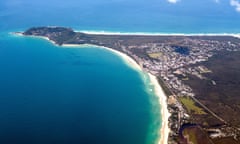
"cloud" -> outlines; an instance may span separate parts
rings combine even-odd
[[[221,1],[219,0],[213,0],[217,3],[219,3]]]
[[[174,4],[180,1],[181,0],[166,0],[170,3],[173,3]]]
[[[235,7],[236,11],[239,12],[240,12],[240,1],[236,0],[230,0],[230,5],[234,7]]]

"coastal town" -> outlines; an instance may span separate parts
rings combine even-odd
[[[164,83],[167,87],[166,93],[169,93],[168,104],[169,105],[168,109],[172,116],[169,118],[171,131],[169,139],[169,143],[175,143],[177,139],[173,139],[179,136],[179,130],[183,124],[191,122],[188,112],[184,107],[179,98],[184,97],[191,97],[195,102],[199,102],[194,98],[195,95],[191,87],[183,82],[187,79],[187,75],[191,75],[195,76],[200,79],[208,79],[202,74],[209,73],[213,73],[205,65],[197,65],[202,62],[208,61],[208,59],[214,55],[219,51],[225,51],[233,52],[240,51],[240,44],[238,43],[214,41],[210,41],[186,38],[181,41],[177,43],[172,44],[172,42],[166,43],[150,43],[145,45],[137,46],[132,45],[127,48],[124,46],[122,46],[123,51],[133,57],[144,69],[146,71],[158,76],[162,79]],[[228,128],[229,130],[225,130],[225,128],[218,129],[212,129],[210,130],[216,132],[210,136],[212,137],[222,137],[233,136],[237,133],[239,134],[239,131],[233,134],[234,129]],[[144,57],[139,57],[137,53],[133,53],[135,49],[141,49],[145,52],[146,56]],[[175,45],[182,46],[176,48],[189,51],[187,54],[183,52],[179,52],[176,50]],[[216,85],[216,81],[212,81],[212,85]],[[220,118],[219,119],[225,123],[226,122]],[[205,111],[208,111],[207,107]]]
[[[215,72],[204,63],[208,61],[219,53],[235,53],[240,52],[240,39],[232,36],[218,36],[214,35],[210,36],[186,36],[178,35],[166,36],[122,35],[108,35],[77,33],[68,28],[54,27],[42,27],[38,28],[32,28],[23,33],[25,35],[41,36],[45,37],[59,45],[66,44],[90,44],[107,47],[117,50],[126,54],[136,61],[144,71],[156,76],[167,97],[168,110],[170,114],[168,125],[170,129],[168,140],[168,144],[183,143],[190,140],[187,138],[188,131],[195,130],[197,135],[201,134],[206,137],[206,144],[211,143],[222,138],[229,138],[231,142],[240,142],[240,123],[232,124],[231,119],[227,119],[219,114],[219,112],[210,108],[201,97],[196,91],[190,80],[194,81],[206,81],[208,85],[214,87],[218,86],[218,80],[208,77]]]
[[[200,79],[208,79],[202,74],[209,73],[213,72],[203,65],[197,65],[200,63],[206,61],[215,54],[219,51],[224,51],[235,52],[240,50],[240,45],[239,43],[215,41],[193,39],[186,37],[180,41],[174,42],[174,46],[172,41],[161,43],[150,43],[142,45],[131,45],[127,47],[120,44],[122,51],[135,59],[141,66],[144,70],[150,73],[159,77],[163,81],[167,88],[166,92],[169,96],[168,102],[169,106],[168,109],[172,116],[169,118],[171,131],[169,139],[169,143],[174,143],[177,141],[173,139],[170,139],[178,137],[181,126],[185,123],[191,122],[188,112],[184,107],[179,98],[184,97],[189,97],[196,102],[202,104],[194,98],[195,94],[190,86],[185,84],[183,81],[187,79],[187,75],[191,75],[195,76]],[[234,131],[235,130],[226,131],[223,135],[223,129],[220,133],[220,129],[215,129],[216,133],[212,134],[213,137],[230,136],[234,134],[230,131]],[[213,113],[215,117],[226,123],[222,118],[220,118]],[[212,80],[212,85],[216,85],[216,82]],[[144,53],[139,56],[138,51]],[[203,106],[207,111],[212,112]]]

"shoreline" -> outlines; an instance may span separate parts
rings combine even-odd
[[[161,127],[159,131],[160,137],[157,141],[157,144],[165,144],[168,142],[169,130],[168,123],[168,119],[170,115],[167,108],[167,96],[165,95],[163,90],[157,80],[156,76],[153,75],[149,73],[147,73],[150,79],[151,84],[154,86],[154,92],[157,97],[159,101],[160,108],[161,114],[161,118],[162,122],[161,123]],[[96,47],[104,49],[109,51],[117,55],[130,67],[138,71],[143,72],[144,72],[140,65],[132,58],[126,54],[122,52],[112,49],[107,47],[89,44],[64,44],[59,47],[69,47],[73,48],[88,47]],[[30,37],[41,38],[49,41],[53,44],[57,46],[60,46],[53,41],[46,37],[42,36],[32,36]],[[14,33],[15,35],[22,36],[26,36],[21,33]]]
[[[161,123],[161,127],[158,133],[160,134],[160,138],[158,138],[157,144],[167,144],[168,142],[168,138],[170,130],[168,126],[168,119],[170,115],[167,108],[167,97],[159,83],[156,77],[157,76],[155,76],[148,72],[148,77],[149,75],[151,85],[153,85],[154,89],[154,93],[155,95],[158,99],[160,107],[161,117],[162,122]],[[126,63],[127,64],[134,69],[141,72],[144,72],[142,68],[140,66],[134,59],[127,55],[123,53],[113,49],[106,47],[98,46],[96,47],[101,47],[110,51],[120,56]],[[86,45],[89,46],[96,46],[94,45]]]
[[[49,37],[39,36],[34,36],[32,35],[27,37],[38,38],[40,38],[48,41],[55,45],[58,45],[53,41],[48,38]],[[26,36],[21,32],[13,32],[15,33],[10,33],[17,36]]]
[[[154,87],[154,92],[155,94],[158,98],[159,103],[161,107],[161,115],[162,120],[160,132],[161,136],[158,142],[158,144],[166,144],[168,143],[168,139],[170,131],[170,129],[168,125],[168,120],[171,114],[169,112],[167,106],[168,108],[167,101],[167,97],[159,83],[156,76],[152,75],[153,74],[148,73],[150,80],[151,83]]]
[[[130,36],[231,36],[240,39],[240,33],[160,33],[136,32],[117,32],[99,31],[92,31],[78,30],[73,31],[75,32],[79,32],[91,35],[107,35],[105,36],[112,35]],[[84,45],[92,45],[90,44],[62,44],[68,47],[74,47]],[[48,38],[49,37],[39,36],[29,36],[32,37],[37,37],[45,39],[51,42],[52,43],[58,45],[53,41]],[[12,34],[20,36],[26,36],[22,34],[24,33],[22,32],[10,32],[10,34]],[[94,45],[92,46],[96,46],[98,45]]]
[[[119,32],[103,31],[95,31],[79,30],[74,31],[77,32],[81,32],[86,34],[97,35],[115,35],[132,36],[231,36],[240,38],[240,33],[166,33],[156,32],[158,33],[150,32]]]
[[[168,142],[168,138],[170,130],[168,126],[168,119],[170,115],[167,108],[167,97],[159,83],[156,77],[157,76],[155,76],[148,72],[147,74],[148,74],[150,81],[151,85],[153,85],[154,89],[154,93],[155,95],[158,99],[160,107],[161,117],[162,122],[161,123],[161,127],[158,133],[160,134],[160,138],[158,139],[157,144],[167,144]],[[114,53],[122,58],[127,65],[136,70],[141,72],[145,72],[143,70],[137,62],[132,58],[126,54],[121,52],[107,47],[94,45],[90,44],[76,45],[78,44],[64,44],[63,47],[76,47],[74,48],[81,47],[92,47],[92,46],[100,48],[105,49]]]
[[[167,97],[160,85],[156,77],[150,73],[147,73],[149,77],[151,84],[152,86],[153,84],[155,96],[157,97],[159,102],[161,115],[161,121],[162,119],[161,125],[160,132],[159,130],[160,137],[157,142],[157,144],[167,144],[168,142],[168,138],[170,130],[168,126],[168,119],[170,115],[167,108]],[[68,47],[76,47],[74,48],[81,47],[92,47],[92,46],[100,48],[105,49],[114,53],[122,58],[127,65],[136,70],[141,72],[145,72],[143,70],[137,62],[132,58],[126,54],[121,52],[107,47],[94,45],[90,44],[76,45],[78,44],[65,44],[61,46]]]

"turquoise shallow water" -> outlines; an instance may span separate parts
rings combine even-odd
[[[183,0],[176,4],[171,4],[164,0],[113,0],[109,1],[103,0],[86,1],[80,0],[43,0],[39,1],[25,0],[0,0],[0,128],[0,143],[7,144],[43,144],[54,143],[73,144],[77,143],[92,144],[100,143],[109,144],[153,144],[158,136],[157,132],[161,122],[158,101],[150,90],[149,81],[143,73],[137,72],[125,64],[122,59],[108,51],[97,48],[84,48],[80,49],[57,47],[43,39],[13,36],[8,32],[23,31],[29,27],[54,25],[71,27],[78,30],[122,32],[173,33],[240,33],[240,14],[230,4],[228,0],[217,3],[212,0],[197,1]]]

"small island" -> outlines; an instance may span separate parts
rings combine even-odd
[[[139,66],[145,71],[155,76],[163,89],[167,97],[167,111],[171,114],[167,123],[170,130],[168,138],[168,144],[181,143],[193,143],[216,144],[227,143],[236,144],[240,143],[240,66],[240,39],[230,35],[151,35],[97,34],[91,34],[73,31],[71,28],[59,27],[33,27],[19,34],[27,36],[38,36],[46,38],[58,45],[76,45],[87,44],[110,48],[125,54],[134,59]]]

